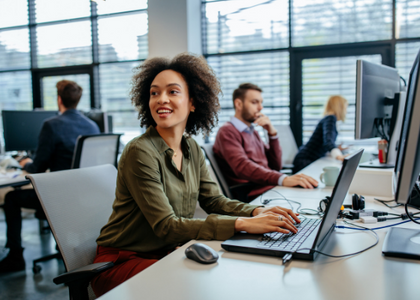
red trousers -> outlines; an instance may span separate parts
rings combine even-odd
[[[108,270],[103,272],[94,278],[91,282],[91,286],[97,297],[98,297],[150,266],[171,252],[167,250],[163,251],[157,251],[145,253],[140,253],[131,251],[127,251],[116,248],[98,246],[94,263],[114,261],[115,266]]]

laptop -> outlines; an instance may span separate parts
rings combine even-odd
[[[250,234],[243,232],[238,233],[221,244],[222,248],[229,251],[256,254],[275,256],[281,257],[287,254],[293,254],[293,259],[314,260],[317,253],[313,250],[321,250],[325,244],[335,227],[338,214],[345,199],[362,155],[363,149],[360,150],[344,159],[343,164],[336,183],[333,189],[330,202],[326,209],[322,219],[305,218],[302,223],[297,225],[298,233],[294,234],[284,234],[276,232],[264,234]]]

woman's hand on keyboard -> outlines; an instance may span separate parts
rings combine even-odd
[[[268,212],[272,212],[278,215],[280,215],[288,219],[292,224],[295,223],[299,223],[301,222],[299,218],[296,216],[300,215],[297,213],[295,214],[291,209],[285,208],[278,206],[271,206],[267,207],[259,207],[255,209],[252,213],[252,216],[256,216],[260,214]]]
[[[272,232],[276,232],[287,233],[291,232],[293,233],[297,233],[297,228],[293,225],[294,221],[291,221],[287,216],[286,218],[283,214],[279,214],[272,211],[266,211],[249,218],[243,217],[238,218],[235,223],[235,231],[245,231],[252,234],[258,234]],[[301,222],[296,216],[298,222]]]

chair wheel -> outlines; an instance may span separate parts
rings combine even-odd
[[[35,265],[32,269],[34,274],[36,274],[40,273],[41,269],[42,270],[41,266]]]

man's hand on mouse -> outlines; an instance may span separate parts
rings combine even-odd
[[[289,232],[296,233],[297,231],[296,227],[294,226],[295,222],[300,223],[299,219],[295,213],[294,214],[292,210],[278,206],[274,206],[270,207],[259,207],[255,209],[252,213],[253,217],[249,218],[240,217],[236,220],[235,225],[235,231],[245,231],[252,234],[258,234],[270,232],[274,232],[289,233]]]
[[[307,175],[303,174],[296,174],[294,175],[285,177],[283,181],[283,186],[289,187],[300,186],[304,188],[311,189],[318,186],[318,181],[311,177]]]

